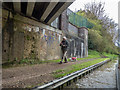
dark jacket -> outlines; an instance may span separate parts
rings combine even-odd
[[[62,42],[60,44],[62,50],[67,50],[67,49],[69,45],[67,40],[62,40]]]

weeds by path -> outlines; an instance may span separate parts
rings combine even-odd
[[[109,59],[111,58],[100,58],[98,59],[97,59],[86,62],[79,64],[77,64],[73,65],[61,70],[61,69],[56,71],[56,72],[53,73],[54,78],[59,78],[67,75],[74,72],[82,69],[90,66],[98,63]]]

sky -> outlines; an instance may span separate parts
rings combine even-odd
[[[105,9],[104,7],[105,11],[105,14],[115,21],[117,24],[118,22],[118,3],[120,0],[75,0],[69,7],[69,9],[73,10],[71,11],[76,11],[82,9],[83,11],[84,7],[84,4],[90,3],[91,2],[95,2],[93,1],[97,2],[101,2],[100,1],[104,3],[105,1]]]

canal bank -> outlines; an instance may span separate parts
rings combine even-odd
[[[59,79],[57,79],[51,82],[41,86],[35,87],[34,90],[38,90],[42,89],[49,90],[54,89],[59,90],[57,89],[61,90],[67,87],[68,88],[70,89],[72,87],[69,87],[72,83],[77,81],[77,80],[90,73],[97,68],[110,61],[111,60],[107,60],[103,61],[88,67],[83,69],[70,74]]]
[[[85,59],[74,62],[70,62],[61,64],[58,63],[60,62],[47,63],[32,65],[28,65],[19,67],[3,68],[2,71],[2,84],[3,88],[29,88],[37,86],[39,86],[46,83],[51,81],[55,79],[53,76],[52,72],[54,72],[59,69],[63,69],[73,65],[75,64],[79,64],[80,62],[80,64],[91,61],[98,59],[99,58],[94,58],[90,59]]]
[[[74,83],[68,87],[65,88],[94,88],[92,89],[96,88],[107,89],[117,90],[116,85],[117,85],[116,80],[116,70],[115,72],[116,68],[117,60],[116,61],[112,61],[106,64],[105,64],[101,67],[100,67],[93,72],[88,75],[87,75],[84,77],[78,80],[76,80],[78,81]]]
[[[116,77],[117,89],[120,90],[120,65],[118,60],[116,67]]]
[[[64,69],[67,68],[67,70],[71,68],[68,66],[75,66],[79,64],[80,67],[79,68],[80,71],[77,70],[77,72],[67,75],[66,78],[68,81],[70,80],[70,81],[70,82],[65,83],[68,85],[71,83],[71,80],[72,79],[73,82],[76,81],[76,77],[80,78],[87,74],[91,72],[96,68],[99,66],[103,65],[103,64],[108,62],[109,60],[110,62],[109,58],[95,58],[93,59],[86,59],[85,61],[85,59],[78,61],[74,62],[70,62],[61,64],[53,63],[43,64],[30,66],[20,67],[5,69],[3,69],[3,78],[2,76],[3,84],[1,84],[5,87],[4,88],[12,87],[17,88],[21,88],[19,87],[27,88],[25,87],[30,88],[36,86],[40,86],[42,84],[39,82],[45,82],[46,79],[48,83],[49,82],[53,82],[55,83],[60,80],[58,79],[64,80],[60,78],[59,77],[56,81],[55,78],[51,75],[53,75],[53,71],[64,68]],[[80,69],[81,65],[83,68],[83,66],[88,64],[88,62],[90,66],[87,66],[87,68],[85,68],[86,66],[82,69]],[[70,79],[69,76],[70,76],[72,78]],[[97,64],[95,64],[96,62],[97,60]],[[46,66],[47,64],[47,68],[45,68]],[[29,86],[30,84],[30,86],[31,87],[27,87]],[[59,84],[62,85],[62,83]],[[31,86],[31,85],[33,85],[35,86]],[[51,80],[54,79],[53,81]],[[102,62],[103,61],[105,62]],[[75,67],[74,68],[75,70]]]
[[[119,90],[120,90],[120,67],[118,70],[118,83],[117,81],[118,85],[117,87],[118,89]]]

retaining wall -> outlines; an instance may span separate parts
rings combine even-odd
[[[60,59],[60,48],[59,44],[61,40],[62,34],[63,33],[59,30],[44,24],[20,15],[16,14],[12,14],[12,13],[8,11],[3,9],[2,12],[3,12],[2,19],[2,53],[2,57],[3,63],[9,60],[11,61],[15,60],[30,59],[47,60]]]

